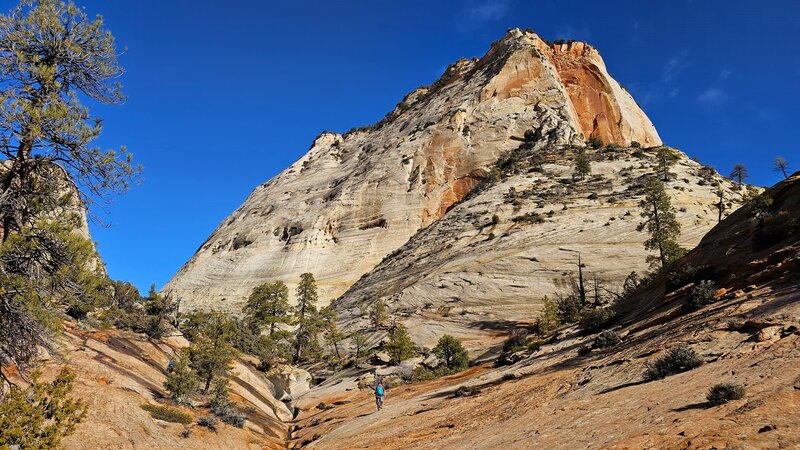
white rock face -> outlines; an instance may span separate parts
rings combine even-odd
[[[274,397],[281,401],[288,400],[294,400],[309,390],[312,380],[312,378],[308,371],[300,368],[285,365],[276,368],[267,375],[267,379],[272,383],[274,390],[272,393]]]
[[[625,278],[633,271],[643,274],[648,268],[643,242],[648,235],[635,229],[642,220],[638,203],[643,198],[642,183],[656,172],[655,150],[623,149],[586,150],[592,162],[592,176],[583,181],[572,180],[574,151],[560,148],[538,154],[545,159],[540,172],[523,172],[508,177],[459,204],[442,219],[422,230],[353,286],[333,304],[347,329],[370,328],[360,311],[379,298],[385,301],[391,314],[406,325],[414,343],[431,348],[443,334],[454,335],[470,349],[482,349],[505,337],[510,329],[532,323],[539,314],[545,295],[554,300],[561,295],[569,295],[578,271],[577,262],[579,251],[590,292],[598,280],[598,292],[607,299],[618,293]],[[686,248],[693,248],[717,222],[716,191],[722,188],[726,199],[740,198],[741,194],[733,183],[682,154],[666,187],[683,228],[679,243]],[[526,215],[539,218],[527,222],[519,220]]]
[[[487,168],[503,153],[517,147],[526,130],[532,132],[538,148],[580,143],[589,136],[624,144],[634,140],[648,146],[661,144],[655,129],[629,95],[608,75],[599,54],[588,45],[550,46],[533,34],[513,29],[481,59],[461,60],[450,66],[440,80],[428,87],[414,90],[379,124],[342,135],[326,132],[317,137],[307,154],[270,181],[256,188],[243,205],[228,217],[163,289],[179,295],[187,308],[238,310],[254,287],[267,281],[284,280],[293,290],[302,272],[311,272],[317,277],[322,305],[330,302],[421,229],[441,218],[485,176]]]

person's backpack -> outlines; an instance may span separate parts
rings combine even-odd
[[[382,396],[383,394],[384,396],[384,390],[382,385],[378,385],[376,388],[376,395]]]

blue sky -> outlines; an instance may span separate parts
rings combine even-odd
[[[543,38],[586,40],[600,50],[612,75],[631,91],[655,124],[663,140],[727,174],[736,162],[748,165],[753,183],[770,185],[779,179],[771,167],[773,157],[782,155],[800,169],[800,138],[795,131],[800,111],[800,26],[800,1],[546,1],[542,0],[380,1],[305,1],[277,2],[246,0],[224,2],[189,0],[151,1],[78,0],[91,14],[102,13],[125,53],[119,58],[127,72],[121,80],[129,99],[124,106],[94,107],[92,112],[105,119],[105,131],[98,144],[106,148],[126,145],[144,167],[143,181],[100,214],[111,227],[92,226],[93,236],[113,278],[131,280],[144,291],[151,282],[161,287],[197,249],[222,219],[239,206],[254,187],[272,177],[303,154],[320,130],[343,131],[381,119],[410,89],[433,82],[448,64],[461,57],[481,56],[509,27],[534,28]]]

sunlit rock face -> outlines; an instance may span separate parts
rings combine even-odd
[[[579,144],[589,137],[626,145],[635,140],[645,146],[661,144],[654,127],[627,92],[609,76],[597,51],[583,43],[549,45],[535,34],[514,29],[494,44],[483,58],[457,60],[434,84],[411,91],[380,123],[343,134],[324,132],[317,137],[304,157],[266,183],[257,187],[240,207],[226,218],[163,289],[181,297],[187,308],[238,310],[254,286],[270,280],[283,280],[293,289],[303,272],[313,272],[318,281],[323,305],[341,294],[422,228],[440,219],[480,181],[500,155],[517,147],[526,130],[533,133],[536,148]]]

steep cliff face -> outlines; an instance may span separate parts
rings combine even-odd
[[[526,131],[533,132],[535,148],[580,144],[587,136],[621,144],[637,141],[646,146],[661,143],[652,124],[624,90],[607,73],[599,54],[586,44],[549,45],[533,33],[511,30],[480,59],[463,59],[450,66],[439,80],[430,86],[415,90],[378,124],[343,134],[322,132],[304,157],[268,182],[256,188],[242,206],[230,214],[163,290],[179,295],[188,308],[239,309],[253,287],[268,280],[283,280],[293,288],[302,272],[313,272],[318,280],[324,304],[339,295],[388,254],[405,243],[417,231],[441,218],[485,176],[486,170],[500,155],[516,147]]]

